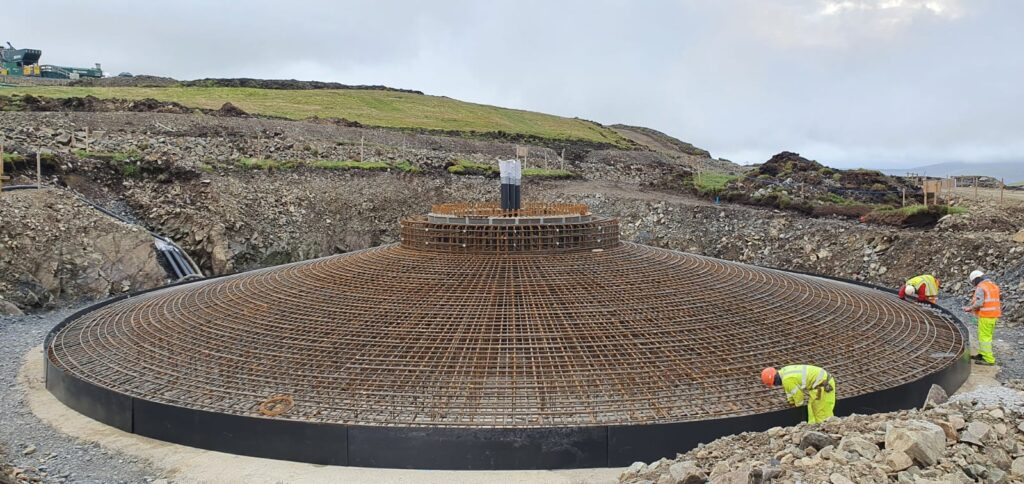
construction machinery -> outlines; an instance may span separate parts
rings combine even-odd
[[[6,47],[0,46],[0,76],[29,77],[60,79],[99,78],[103,77],[103,72],[98,62],[93,68],[79,67],[71,67],[51,65],[40,65],[39,61],[43,51],[35,49],[17,49],[8,41]]]

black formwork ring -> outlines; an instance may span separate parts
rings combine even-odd
[[[166,286],[128,295],[122,295],[80,310],[54,327],[46,337],[44,349],[46,388],[62,403],[86,416],[129,433],[187,446],[235,454],[327,465],[391,468],[453,470],[505,470],[622,467],[637,461],[649,462],[681,453],[723,436],[797,424],[806,418],[806,409],[799,407],[765,413],[698,421],[646,425],[531,428],[481,428],[366,426],[321,423],[268,417],[240,416],[194,409],[136,398],[87,382],[54,365],[49,355],[52,338],[58,331],[81,316],[103,306]],[[875,392],[837,400],[836,416],[885,412],[921,407],[933,383],[952,395],[967,379],[971,369],[969,354],[962,350],[958,357],[941,370],[911,382]],[[967,342],[967,332],[963,322],[944,308],[933,306],[955,322]],[[816,276],[894,293],[878,286],[831,277]]]

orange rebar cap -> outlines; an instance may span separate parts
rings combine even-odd
[[[773,367],[769,367],[762,370],[761,375],[761,382],[770,387],[774,386],[775,380],[777,374],[777,370]]]

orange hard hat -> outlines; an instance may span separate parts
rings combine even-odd
[[[770,387],[774,386],[775,380],[777,374],[777,370],[773,367],[769,367],[762,370],[761,375],[761,382]]]

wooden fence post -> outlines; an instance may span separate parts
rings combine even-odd
[[[902,206],[905,207],[906,205],[906,188],[902,188],[901,193],[902,191]]]
[[[978,194],[979,184],[980,177],[976,176],[974,179],[974,198],[976,199],[978,198]]]
[[[37,171],[36,169],[37,179],[37,189],[42,187],[41,178],[41,155],[39,151],[36,151],[36,165]]]
[[[2,188],[3,182],[8,178],[4,176],[4,164],[3,162],[4,148],[2,144],[0,144],[0,195],[2,195]]]
[[[1003,204],[1004,202],[1005,182],[1005,178],[1001,178],[1000,183],[1000,204]]]

